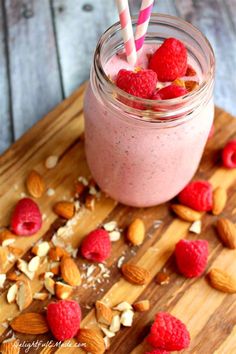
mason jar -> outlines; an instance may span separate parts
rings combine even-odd
[[[97,45],[94,56],[89,83],[84,100],[85,140],[86,158],[93,177],[99,186],[107,195],[124,204],[137,207],[146,207],[160,204],[169,200],[178,194],[193,177],[198,167],[213,123],[214,111],[213,92],[215,69],[215,60],[212,48],[205,36],[195,27],[179,18],[161,14],[154,14],[151,18],[145,41],[146,44],[160,45],[166,38],[174,37],[182,41],[185,45],[190,59],[198,69],[200,80],[199,88],[184,96],[168,100],[156,101],[134,97],[119,89],[110,79],[105,71],[106,64],[116,54],[124,50],[120,24],[116,23],[107,30],[101,37]],[[137,22],[136,17],[132,21],[134,28]]]

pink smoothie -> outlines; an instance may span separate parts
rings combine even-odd
[[[86,154],[89,167],[93,176],[103,191],[113,198],[125,204],[140,207],[145,207],[160,204],[176,196],[190,180],[198,167],[209,132],[213,122],[214,110],[213,99],[211,99],[198,110],[198,114],[193,113],[189,120],[181,124],[176,123],[169,127],[165,127],[145,121],[137,121],[127,113],[114,110],[110,105],[105,103],[95,92],[91,83],[85,96],[85,124]],[[132,69],[122,55],[115,55],[105,64],[104,69],[107,75],[114,79],[120,69]],[[148,63],[148,55],[154,52],[158,46],[152,45],[146,45],[137,65],[147,69]],[[189,62],[196,72],[201,83],[202,77],[201,71],[194,59],[190,57]]]

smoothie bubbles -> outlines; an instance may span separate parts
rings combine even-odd
[[[104,192],[120,202],[131,206],[146,207],[159,204],[169,200],[178,194],[187,184],[196,172],[213,122],[214,110],[213,93],[215,66],[214,54],[209,43],[202,33],[188,23],[178,18],[161,14],[150,14],[153,1],[143,1],[141,9],[147,14],[131,20],[127,8],[127,1],[117,1],[120,15],[120,22],[113,25],[101,36],[95,51],[90,80],[85,97],[85,140],[87,161],[93,177]]]

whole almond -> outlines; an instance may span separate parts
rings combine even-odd
[[[68,257],[63,257],[61,261],[61,266],[60,264],[61,271],[61,275],[64,281],[70,285],[73,286],[79,286],[81,283],[81,279],[80,272],[78,267],[72,258]]]
[[[218,187],[214,190],[213,195],[213,207],[212,211],[213,215],[217,215],[221,214],[221,213],[225,207],[225,206],[227,202],[227,193],[226,189],[221,187]]]
[[[16,302],[19,307],[20,312],[21,311],[25,309],[32,303],[33,299],[32,291],[30,283],[28,280],[23,280],[25,281],[18,281],[16,284],[18,288],[18,291],[16,297]]]
[[[61,282],[56,282],[55,285],[55,293],[57,298],[63,300],[69,298],[73,290],[72,286],[65,284]]]
[[[103,303],[100,301],[96,301],[96,317],[98,322],[106,325],[110,325],[112,321],[113,315],[113,313],[111,309]]]
[[[190,208],[183,205],[177,204],[173,204],[171,207],[175,214],[181,218],[182,220],[190,222],[193,222],[200,219],[201,217],[201,213],[194,210]]]
[[[40,198],[43,194],[45,190],[45,184],[43,178],[39,173],[34,170],[32,170],[29,174],[26,181],[26,184],[28,192],[32,197],[36,198]]]
[[[143,285],[147,283],[149,281],[150,277],[150,272],[147,270],[143,268],[133,264],[123,264],[121,269],[124,276],[127,281],[133,284],[139,285]]]
[[[100,331],[96,329],[88,329],[82,328],[84,329],[80,329],[77,335],[77,339],[82,348],[84,348],[86,352],[88,352],[92,354],[103,354],[105,351],[105,346],[103,338]]]
[[[210,282],[211,286],[220,291],[227,293],[236,293],[236,278],[230,275],[221,269],[214,268],[210,270],[210,271],[208,274],[208,278]]]
[[[72,202],[64,201],[60,201],[62,202],[58,202],[54,205],[53,210],[57,215],[65,219],[70,219],[74,216],[75,210],[74,203]]]
[[[47,333],[49,330],[45,317],[41,314],[37,313],[23,313],[25,314],[21,314],[13,320],[10,324],[11,328],[15,331],[26,334],[40,334]]]
[[[0,348],[0,353],[5,354],[18,354],[20,353],[20,349],[19,340],[17,339],[13,339],[11,340],[6,340],[1,343]]]
[[[148,300],[143,300],[139,301],[133,304],[134,309],[136,310],[134,311],[140,312],[144,312],[149,310],[150,308],[150,301]]]
[[[140,245],[143,243],[145,235],[145,226],[143,220],[139,219],[141,218],[136,218],[129,226],[127,232],[127,239],[134,245]]]
[[[217,224],[216,225],[218,234],[221,240],[225,246],[231,249],[236,249],[236,227],[230,220],[223,218],[221,218],[217,220]]]

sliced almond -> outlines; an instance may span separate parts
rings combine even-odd
[[[20,312],[21,311],[25,309],[31,304],[33,299],[32,295],[32,291],[31,286],[28,280],[24,280],[26,281],[18,281],[16,284],[18,288],[16,299],[16,302],[19,307]]]
[[[61,275],[64,281],[70,285],[73,286],[77,286],[81,285],[81,279],[80,272],[78,267],[72,258],[68,257],[63,257],[61,261],[61,267],[60,265],[61,271]]]
[[[216,225],[218,234],[221,240],[225,246],[231,249],[236,249],[236,226],[229,220],[225,218],[221,218],[217,220],[217,224]]]
[[[108,222],[103,225],[103,227],[106,231],[110,232],[114,231],[117,227],[117,222],[115,221],[112,221]]]
[[[6,274],[0,274],[0,288],[3,288],[4,284],[6,280]]]
[[[35,276],[35,272],[32,272],[28,270],[28,263],[25,261],[21,259],[18,259],[17,264],[17,268],[23,273],[31,280],[33,280],[34,276]]]
[[[120,231],[119,230],[115,230],[110,232],[109,233],[109,237],[111,242],[116,242],[120,239],[121,235]]]
[[[127,310],[123,312],[122,311],[121,319],[120,317],[120,322],[123,326],[127,327],[131,327],[133,322],[134,312],[131,310]]]
[[[26,183],[27,189],[29,194],[35,198],[40,198],[43,194],[45,190],[45,184],[43,178],[39,173],[34,170],[32,170],[29,174],[27,178]]]
[[[0,348],[0,353],[5,354],[19,354],[20,352],[20,344],[18,339],[12,339],[8,340],[5,340],[1,343]]]
[[[221,187],[218,187],[214,190],[213,195],[213,207],[212,211],[213,215],[217,215],[221,214],[225,207],[227,202],[227,193],[226,189]]]
[[[58,246],[51,248],[48,255],[50,260],[55,261],[59,261],[62,257],[67,256],[69,257],[69,253],[64,249],[61,247]]]
[[[140,245],[143,243],[145,235],[145,226],[143,220],[139,218],[136,218],[129,226],[127,232],[127,239],[134,245]]]
[[[104,342],[105,348],[107,351],[110,347],[111,343],[110,342],[110,338],[106,336],[103,338]]]
[[[31,272],[36,272],[38,270],[40,263],[40,257],[38,256],[33,257],[29,262],[28,265],[28,270]]]
[[[77,339],[82,348],[86,348],[86,352],[88,352],[94,354],[103,354],[105,351],[105,347],[104,343],[103,338],[100,331],[96,329],[87,329],[83,328],[81,329],[80,329],[77,335]]]
[[[114,307],[112,308],[115,310],[122,312],[126,310],[131,310],[132,308],[131,304],[125,301],[123,302],[122,302]]]
[[[7,248],[0,246],[0,273],[4,273],[6,271],[6,267],[8,263],[8,252]]]
[[[74,203],[72,202],[65,201],[61,201],[56,203],[53,208],[54,213],[61,217],[65,219],[70,219],[74,216],[75,210]]]
[[[150,301],[148,300],[143,300],[139,301],[133,304],[134,309],[136,310],[134,311],[140,312],[144,312],[149,310],[150,308]]]
[[[55,275],[59,275],[60,271],[60,263],[58,262],[52,262],[50,265],[50,271]]]
[[[85,207],[90,210],[93,211],[95,207],[95,197],[92,195],[87,195],[85,201]]]
[[[127,281],[133,284],[140,285],[148,284],[147,283],[150,278],[150,272],[147,270],[139,266],[132,264],[123,264],[121,269],[122,269],[123,276],[124,276]]]
[[[115,336],[115,333],[111,331],[105,327],[102,326],[100,327],[102,331],[105,335],[106,336],[109,338],[111,338]]]
[[[65,284],[61,282],[56,282],[55,285],[55,293],[57,298],[63,300],[69,298],[72,293],[73,289],[73,287],[69,285]]]
[[[2,243],[5,241],[11,240],[14,239],[15,241],[15,235],[12,233],[7,229],[2,229],[0,232],[0,243],[3,247]]]
[[[43,242],[42,242],[34,246],[31,250],[31,252],[37,256],[41,257],[45,257],[48,253],[50,249],[50,245],[49,242],[45,241]]]
[[[177,204],[173,204],[171,207],[174,213],[182,219],[182,220],[190,222],[194,222],[194,221],[202,219],[201,218],[201,213],[194,210],[190,208],[183,205]]]
[[[96,317],[98,322],[101,323],[108,325],[110,325],[112,321],[113,315],[113,313],[111,309],[103,303],[100,301],[96,301]]]
[[[46,279],[45,277],[44,284],[45,288],[47,289],[50,294],[54,295],[55,293],[55,282],[52,278],[48,277]]]
[[[45,318],[42,314],[36,313],[23,313],[25,314],[21,314],[13,320],[10,324],[11,328],[15,331],[20,333],[29,334],[43,334],[48,332],[49,330],[46,319]]]
[[[18,290],[18,286],[16,283],[14,284],[8,289],[7,296],[7,301],[8,303],[12,303],[15,302],[17,295]]]
[[[227,293],[236,293],[236,278],[230,275],[221,269],[214,268],[210,270],[210,271],[208,274],[208,278],[210,282],[211,286],[220,291]]]
[[[33,299],[43,301],[47,299],[48,299],[49,294],[47,293],[42,292],[38,292],[34,294]]]
[[[55,168],[58,162],[58,158],[59,160],[58,156],[54,155],[51,155],[50,157],[49,155],[45,161],[45,166],[47,169],[51,169]]]
[[[120,316],[118,315],[114,315],[112,319],[111,325],[110,325],[109,329],[110,331],[115,333],[119,331],[120,329],[121,324],[120,321]]]
[[[194,233],[196,234],[200,234],[201,232],[202,224],[201,220],[196,220],[198,221],[194,221],[191,226],[190,225],[189,231]]]

